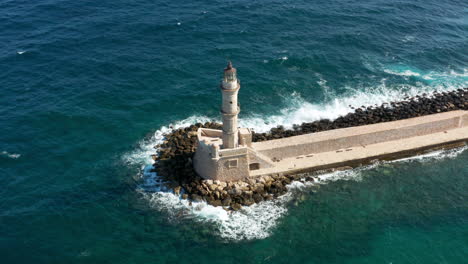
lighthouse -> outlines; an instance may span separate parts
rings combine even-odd
[[[239,82],[237,78],[237,72],[230,61],[227,66],[224,70],[224,75],[221,84],[222,102],[221,111],[223,123],[222,130],[222,148],[227,149],[238,148],[238,129],[237,120],[240,109],[238,105],[238,92],[240,88]]]
[[[200,127],[197,131],[197,139],[198,143],[193,160],[193,166],[198,175],[205,179],[228,181],[232,181],[249,177],[251,171],[256,171],[263,168],[269,168],[273,166],[271,160],[266,160],[262,157],[252,148],[252,131],[248,128],[239,128],[237,121],[240,110],[238,103],[238,94],[240,86],[237,76],[237,72],[230,61],[224,70],[224,74],[220,86],[222,98],[222,102],[220,111],[222,116],[222,130]]]

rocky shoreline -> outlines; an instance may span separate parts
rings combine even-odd
[[[283,194],[287,191],[286,185],[301,177],[297,175],[288,175],[276,174],[234,182],[225,182],[204,180],[195,173],[192,164],[192,159],[195,152],[197,143],[196,130],[201,127],[216,129],[221,129],[221,124],[210,122],[204,124],[198,123],[185,128],[175,129],[165,136],[165,140],[162,144],[155,146],[157,153],[152,156],[155,162],[152,171],[156,172],[166,180],[171,183],[171,187],[176,194],[192,201],[204,201],[215,206],[221,206],[231,210],[239,210],[243,204],[247,206],[266,200],[270,200]],[[254,133],[252,138],[254,142],[276,139],[317,132],[341,128],[351,127],[399,120],[455,110],[468,110],[468,88],[447,92],[435,92],[429,95],[424,94],[409,98],[403,101],[385,103],[379,106],[355,108],[355,111],[332,121],[325,119],[293,126],[293,129],[286,129],[281,126],[272,129],[267,133]],[[313,182],[314,178],[310,177],[306,179]]]

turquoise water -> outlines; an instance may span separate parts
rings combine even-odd
[[[170,125],[181,126],[199,121],[219,120],[220,95],[218,85],[227,59],[232,60],[241,80],[241,125],[263,132],[276,125],[289,126],[322,118],[334,118],[352,111],[351,106],[373,105],[424,92],[468,87],[468,6],[465,1],[218,1],[74,1],[64,0],[22,1],[2,0],[0,4],[0,128],[0,263],[377,263],[468,263],[468,151],[461,149],[321,176],[321,185],[293,184],[289,193],[277,201],[256,205],[234,214],[202,204],[191,206],[159,188],[155,181],[158,177],[147,171],[154,148]]]

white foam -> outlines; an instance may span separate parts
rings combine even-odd
[[[371,88],[362,87],[356,88],[347,87],[348,93],[341,96],[337,96],[327,88],[326,80],[321,79],[320,82],[326,101],[322,103],[311,103],[302,98],[301,94],[297,92],[293,92],[289,95],[283,97],[285,105],[289,106],[279,110],[279,113],[266,116],[262,114],[250,113],[244,113],[239,122],[240,126],[245,127],[252,128],[257,132],[267,132],[273,127],[281,125],[287,128],[291,128],[295,124],[300,124],[304,122],[311,122],[323,119],[328,119],[333,120],[349,113],[354,112],[354,108],[380,105],[386,103],[393,101],[401,101],[407,97],[412,97],[424,93],[431,93],[435,91],[447,91],[463,87],[451,86],[418,86],[400,86],[395,88],[389,89],[384,78],[379,86]]]
[[[21,55],[27,52],[25,51],[17,51],[17,54]]]
[[[466,86],[468,83],[468,79],[465,78],[468,77],[468,69],[464,69],[462,73],[452,70],[445,72],[430,72],[426,74],[422,75],[422,78],[429,81],[438,81],[442,82],[449,83],[456,81],[456,82],[461,83],[462,86]]]
[[[411,35],[407,35],[401,40],[406,43],[407,42],[413,42],[415,39],[415,37]]]
[[[427,75],[423,75],[422,78],[425,80],[434,80],[434,78],[429,74],[425,74]]]
[[[458,72],[452,69],[444,72],[439,72],[433,71],[427,72],[423,72],[416,68],[403,65],[394,65],[396,66],[383,67],[383,71],[389,74],[401,76],[406,77],[417,77],[427,81],[434,82],[439,82],[442,84],[457,85],[460,87],[464,87],[468,84],[468,80],[465,78],[468,77],[468,69],[464,68],[462,72]]]
[[[217,235],[227,240],[259,239],[268,237],[271,233],[272,229],[276,226],[277,222],[287,211],[284,205],[290,198],[292,194],[287,194],[276,200],[263,202],[248,207],[244,207],[239,211],[233,212],[229,212],[221,207],[216,207],[209,205],[204,202],[190,202],[181,198],[168,190],[162,190],[163,186],[158,176],[154,173],[145,173],[143,176],[144,183],[140,186],[139,191],[149,202],[152,207],[167,214],[171,218],[187,218],[199,222],[204,222],[213,224]]]
[[[387,69],[385,69],[384,72],[395,75],[404,76],[417,76],[417,77],[421,76],[421,74],[416,72],[414,72],[410,70],[405,70],[400,72]]]
[[[377,162],[372,164],[360,167],[353,169],[341,171],[338,171],[322,174],[317,177],[319,183],[323,184],[331,181],[344,180],[353,180],[358,181],[362,180],[361,173],[362,171],[372,169],[378,166],[382,162]]]
[[[226,240],[241,240],[262,239],[270,236],[278,222],[283,216],[287,214],[288,210],[286,205],[295,197],[294,194],[298,192],[307,191],[318,183],[294,181],[286,187],[290,190],[284,195],[274,200],[263,202],[249,206],[245,206],[239,211],[227,211],[221,207],[216,207],[209,205],[204,202],[190,202],[181,198],[168,190],[161,190],[162,185],[158,176],[154,172],[143,176],[144,183],[140,187],[139,191],[149,202],[152,207],[167,214],[169,218],[185,219],[189,219],[197,222],[213,224],[217,235]],[[362,171],[362,168],[350,171],[329,173],[321,176],[320,184],[324,184],[327,181],[341,177],[351,179]]]
[[[195,202],[191,203],[176,195],[168,189],[161,178],[155,173],[151,171],[151,167],[152,160],[148,157],[155,152],[153,146],[164,141],[163,135],[171,131],[171,127],[175,128],[185,127],[198,122],[202,122],[213,121],[206,117],[198,117],[194,116],[175,123],[169,126],[165,126],[158,130],[151,139],[140,142],[139,149],[124,155],[123,160],[128,163],[142,165],[142,171],[140,175],[143,181],[138,190],[149,202],[152,207],[167,214],[171,218],[188,218],[197,222],[204,222],[214,224],[216,230],[216,234],[222,238],[228,240],[259,239],[268,237],[279,220],[287,211],[285,204],[291,199],[292,194],[288,193],[273,201],[267,201],[247,207],[243,207],[240,211],[234,212],[229,212],[220,207],[216,207],[209,205],[204,202]],[[297,184],[287,188],[298,188]]]
[[[463,77],[468,77],[468,69],[464,68],[463,71],[463,73],[458,73],[453,70],[450,71],[450,76]]]
[[[13,159],[17,159],[21,157],[21,154],[11,153],[10,153],[6,151],[2,151],[0,154],[3,156]]]
[[[142,164],[143,166],[152,163],[152,160],[150,156],[156,152],[154,148],[155,145],[162,143],[164,139],[164,135],[170,133],[172,129],[176,129],[186,127],[199,122],[202,123],[213,121],[214,120],[204,116],[192,116],[183,120],[177,121],[167,126],[164,126],[159,129],[155,131],[154,135],[150,138],[139,142],[139,147],[133,151],[124,155],[123,158],[124,162],[132,164]]]
[[[468,77],[468,69],[464,68],[462,73],[458,72],[454,70],[450,70],[446,72],[439,73],[435,72],[431,72],[428,74],[429,76],[438,77]]]
[[[411,162],[415,161],[422,162],[429,162],[435,160],[440,160],[450,158],[454,158],[461,154],[463,152],[467,150],[468,150],[468,146],[464,146],[466,147],[453,148],[455,149],[441,150],[435,151],[424,154],[419,155],[395,160],[393,161],[389,161],[390,163],[399,162]]]

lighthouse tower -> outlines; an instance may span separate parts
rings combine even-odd
[[[237,72],[230,61],[227,66],[224,70],[224,76],[221,85],[222,99],[222,103],[221,112],[223,121],[222,134],[222,149],[238,148],[238,127],[237,123],[238,113],[240,112],[240,108],[238,105],[238,92],[240,88],[239,80],[238,82],[237,77]]]
[[[251,171],[273,167],[272,162],[258,155],[252,144],[252,131],[247,128],[238,128],[237,120],[240,109],[238,105],[238,92],[240,88],[236,70],[229,61],[227,66],[224,70],[224,75],[220,86],[222,97],[221,113],[223,122],[221,130],[200,127],[197,131],[197,137],[198,145],[193,160],[193,166],[198,175],[205,179],[228,181],[233,181],[249,177]]]

